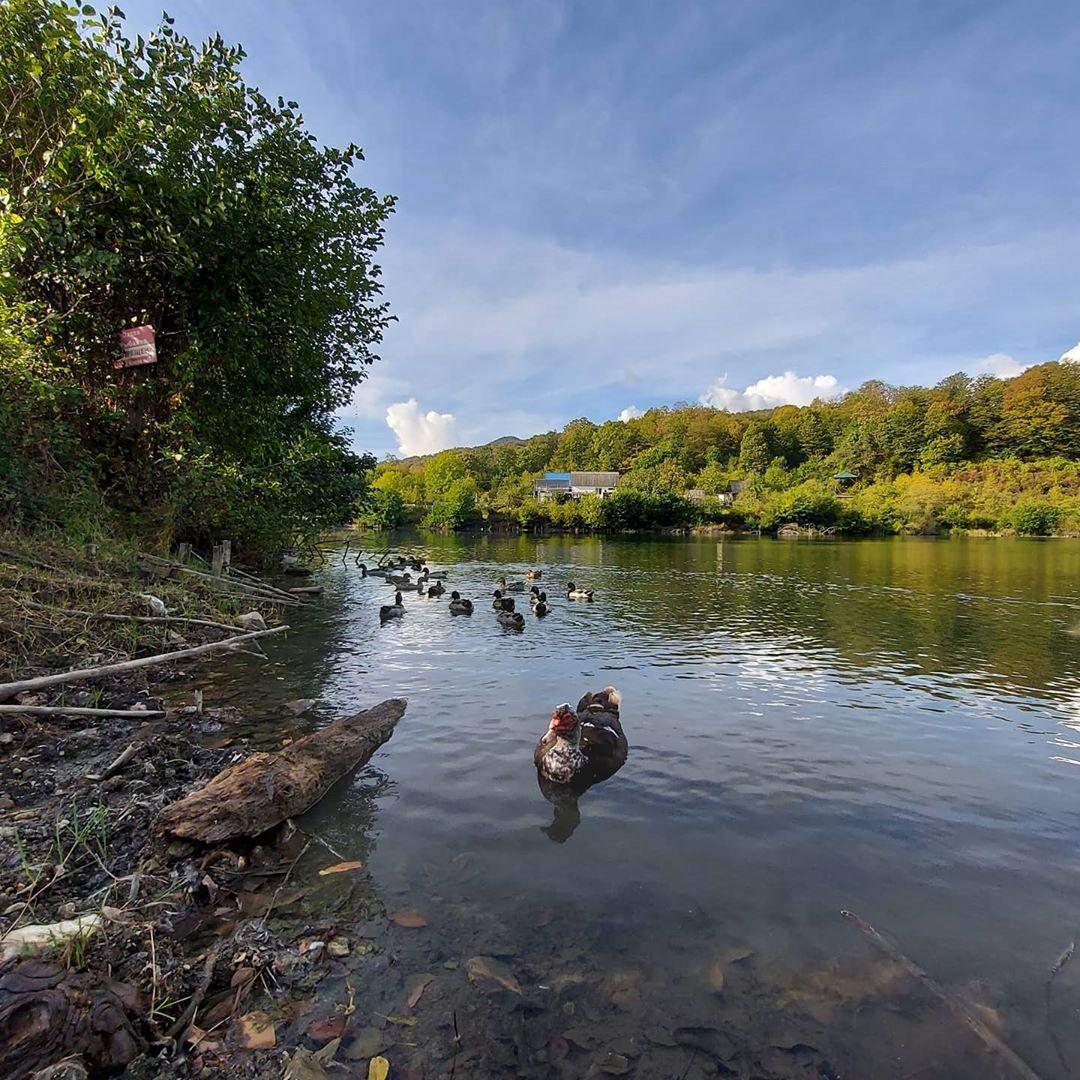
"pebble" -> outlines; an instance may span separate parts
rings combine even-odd
[[[11,732],[0,733],[0,745],[8,746],[14,743],[15,737]]]
[[[6,794],[0,794],[0,809],[5,810],[11,809],[15,806],[14,801],[10,796]]]
[[[350,947],[347,940],[340,938],[335,938],[326,943],[326,950],[329,955],[337,958],[348,956],[350,952]]]

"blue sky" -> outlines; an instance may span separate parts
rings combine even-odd
[[[1060,355],[1080,340],[1080,14],[1072,0],[1014,2],[680,2],[503,0],[288,3],[284,0],[178,0],[168,7],[182,33],[199,38],[216,31],[247,48],[246,75],[267,94],[296,99],[320,141],[363,145],[362,182],[400,197],[383,257],[386,294],[399,320],[386,337],[380,362],[343,417],[360,446],[377,452],[416,452],[557,428],[578,415],[603,420],[666,402],[706,400],[734,410],[837,392],[866,380],[930,383],[955,370],[1008,372]],[[159,4],[124,3],[135,29],[152,26]]]

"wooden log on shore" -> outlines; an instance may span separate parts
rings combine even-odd
[[[258,753],[222,771],[205,786],[166,807],[159,813],[155,827],[162,833],[206,843],[216,843],[240,837],[254,837],[313,806],[342,777],[367,761],[391,736],[408,703],[403,699],[390,699],[350,717],[344,717],[274,753]]]
[[[14,961],[0,969],[0,1076],[14,1080],[23,1078],[68,1055],[80,1054],[94,1075],[119,1072],[145,1048],[130,1018],[141,1011],[137,992],[125,984],[115,982],[98,973],[69,971],[62,964],[35,960]]]
[[[288,630],[288,624],[270,629],[243,634],[193,647],[148,657],[144,657],[85,669],[77,669],[0,685],[0,701],[4,701],[20,693],[52,686],[85,680],[202,655]]]

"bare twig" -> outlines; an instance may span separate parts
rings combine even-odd
[[[99,784],[107,779],[126,765],[137,753],[137,744],[133,742],[126,747],[99,775],[88,774],[86,778]]]
[[[134,659],[92,668],[80,669],[0,685],[0,702],[21,692],[108,675],[123,671],[129,671],[201,655],[284,631],[290,628],[286,625],[244,634],[198,646],[158,655]]]
[[[280,893],[287,883],[295,867],[306,852],[310,846],[312,840],[308,839],[296,857],[291,863],[285,876],[276,888],[269,905],[261,920],[261,927],[265,928],[266,922],[276,903]]]
[[[856,927],[878,948],[904,969],[950,1009],[983,1043],[990,1051],[996,1054],[1019,1076],[1027,1080],[1039,1080],[1038,1075],[976,1015],[973,1009],[960,997],[944,988],[869,924],[850,911],[841,911],[842,917]]]
[[[0,713],[24,713],[32,715],[65,715],[99,717],[139,718],[158,718],[166,716],[165,710],[110,709],[102,708],[56,706],[27,706],[15,704],[0,704]]]

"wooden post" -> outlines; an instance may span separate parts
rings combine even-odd
[[[225,553],[223,544],[214,544],[212,551],[211,573],[216,577],[221,576],[223,568]]]
[[[179,543],[178,554],[178,560],[182,562],[186,562],[190,560],[192,545],[188,542]]]
[[[223,572],[228,572],[231,565],[231,540],[224,540],[221,545],[222,549],[222,566]]]

